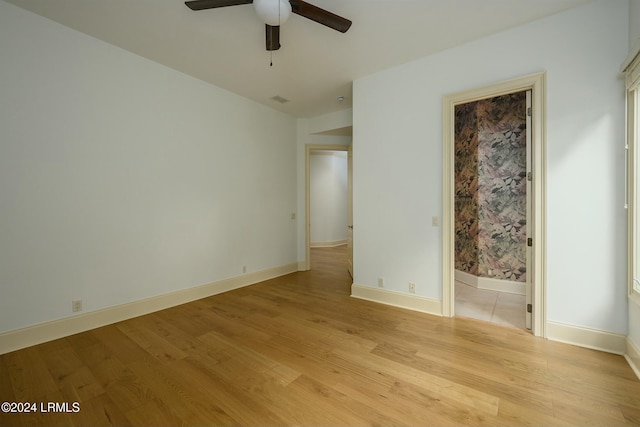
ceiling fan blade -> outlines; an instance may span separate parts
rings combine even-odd
[[[274,51],[280,49],[281,46],[279,41],[280,31],[280,26],[271,26],[265,23],[266,35],[266,51]]]
[[[319,23],[328,27],[344,33],[350,28],[352,22],[349,20],[301,0],[289,0],[292,8],[292,12],[299,15]]]
[[[241,5],[246,4],[252,4],[254,0],[194,0],[190,1],[186,1],[185,5],[191,9],[196,11],[201,10],[216,8],[231,6]]]

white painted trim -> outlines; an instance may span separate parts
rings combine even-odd
[[[521,295],[526,295],[526,284],[522,282],[518,282],[505,280],[496,279],[492,278],[480,277],[478,280],[478,288],[482,289],[495,291],[503,293],[507,293]]]
[[[323,150],[328,151],[348,151],[349,147],[348,145],[332,145],[310,144],[306,144],[305,147],[305,258],[303,268],[298,271],[305,271],[310,270],[311,266],[310,259],[310,249],[311,245],[310,236],[310,159],[312,151],[316,153]]]
[[[243,287],[298,271],[298,263],[291,264],[246,274],[154,297],[76,315],[0,334],[0,354],[2,354],[85,331],[186,303]]]
[[[624,356],[627,361],[634,372],[640,380],[640,350],[631,339],[627,336],[626,343],[626,352]]]
[[[454,273],[455,281],[461,282],[479,289],[495,291],[498,292],[522,295],[526,295],[526,284],[522,282],[511,281],[485,277],[476,276],[456,269]]]
[[[434,315],[442,316],[441,307],[441,301],[415,295],[411,295],[399,292],[392,291],[360,285],[352,284],[351,291],[351,297],[379,303]]]
[[[629,294],[628,296],[629,302],[634,304],[640,307],[640,293],[639,293],[634,290],[634,291]]]
[[[324,242],[312,242],[310,243],[310,247],[314,248],[331,247],[335,247],[344,245],[348,244],[346,239],[343,240],[332,241]]]
[[[443,226],[443,287],[442,312],[444,316],[455,316],[454,255],[455,224],[453,220],[454,216],[454,163],[455,159],[454,134],[454,110],[456,105],[526,90],[532,90],[533,127],[532,131],[533,157],[533,232],[532,265],[531,278],[533,289],[533,318],[532,331],[535,336],[546,337],[546,266],[545,262],[546,244],[546,140],[545,118],[546,78],[545,73],[539,73],[511,80],[449,95],[443,97]]]
[[[621,75],[627,72],[634,60],[640,56],[640,38],[634,41],[630,48],[628,56],[622,64],[620,69]]]
[[[554,322],[548,322],[546,330],[548,339],[587,348],[606,352],[620,355],[624,355],[627,348],[627,336],[600,330]]]
[[[457,270],[454,270],[454,275],[455,281],[459,281],[473,287],[478,288],[478,281],[479,277],[469,273],[459,270],[455,269]]]

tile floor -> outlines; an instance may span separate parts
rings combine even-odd
[[[525,296],[494,291],[479,289],[456,280],[455,285],[455,315],[487,321],[501,325],[524,329],[525,327]]]

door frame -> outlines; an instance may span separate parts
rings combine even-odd
[[[455,106],[484,99],[527,90],[531,90],[532,96],[532,183],[532,222],[533,230],[527,234],[534,239],[531,256],[532,269],[526,273],[531,275],[532,293],[532,334],[546,338],[546,211],[546,134],[545,123],[546,73],[538,73],[519,78],[443,96],[443,262],[442,315],[451,318],[455,315],[455,280],[454,276],[455,256],[455,236],[454,205],[455,173],[454,165],[455,157],[455,141],[454,136]]]
[[[305,147],[305,253],[304,270],[311,270],[310,249],[310,157],[312,151],[341,151],[348,153],[350,145],[341,145],[335,144],[331,145],[319,144],[306,144]]]

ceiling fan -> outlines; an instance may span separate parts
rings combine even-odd
[[[278,50],[281,46],[279,41],[280,31],[280,25],[284,23],[292,12],[299,15],[338,31],[344,33],[349,29],[352,23],[351,21],[306,2],[302,0],[193,0],[185,2],[186,6],[195,11],[216,8],[248,4],[253,4],[258,15],[264,20],[266,28],[266,50],[271,51]]]

